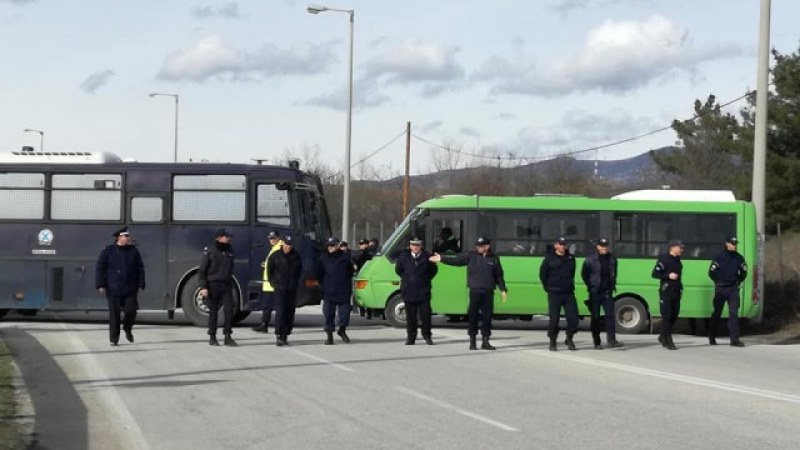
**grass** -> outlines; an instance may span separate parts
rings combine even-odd
[[[5,346],[4,342],[0,339],[0,450],[17,450],[25,448],[27,445],[25,438],[20,429],[20,425],[15,419],[17,414],[15,400],[15,391],[12,385],[13,369],[11,355],[9,349]]]

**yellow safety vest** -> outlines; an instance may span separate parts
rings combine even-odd
[[[281,250],[284,241],[280,240],[275,244],[273,245],[264,262],[263,274],[262,279],[262,292],[274,292],[274,289],[271,285],[268,280],[268,276],[267,267],[269,259],[274,252]]]

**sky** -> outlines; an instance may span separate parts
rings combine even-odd
[[[437,145],[477,154],[490,152],[530,159],[542,159],[634,137],[669,125],[673,119],[690,118],[694,100],[713,94],[723,103],[755,88],[760,0],[502,0],[324,0],[327,7],[354,10],[354,96],[351,157],[354,163],[368,156],[367,163],[383,177],[403,173],[406,122],[412,123],[411,173],[432,172]],[[40,147],[40,135],[25,128],[43,131],[45,151],[106,151],[143,162],[173,161],[175,98],[148,93],[179,95],[178,160],[241,162],[263,159],[278,163],[289,154],[304,161],[316,152],[323,163],[337,170],[344,169],[349,51],[349,21],[347,13],[328,11],[313,16],[306,11],[307,2],[291,0],[230,1],[174,0],[0,0],[0,152],[27,146]],[[784,54],[800,49],[800,1],[772,0],[771,46]],[[622,159],[676,142],[675,133],[667,131],[622,145],[581,153],[579,157],[605,160]],[[734,113],[744,104],[740,101],[728,109]]]

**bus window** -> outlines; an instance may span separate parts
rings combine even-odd
[[[437,220],[433,221],[433,235],[435,236],[432,248],[434,253],[447,254],[456,254],[462,252],[463,234],[463,221],[454,219],[452,220]],[[425,236],[422,232],[421,236]]]
[[[481,233],[492,239],[494,251],[500,255],[522,256],[527,255],[544,255],[555,239],[560,236],[565,236],[570,244],[570,252],[579,255],[585,255],[590,246],[588,241],[597,237],[588,235],[597,229],[597,214],[593,212],[578,213],[572,212],[559,213],[534,211],[500,211],[496,212],[482,212],[479,224]]]
[[[176,175],[173,180],[173,221],[192,221],[243,222],[246,217],[246,180],[244,175]]]
[[[159,223],[163,222],[163,199],[159,197],[133,197],[131,200],[131,221],[134,223]]]
[[[290,226],[290,214],[288,194],[289,191],[285,189],[281,190],[274,184],[258,184],[256,192],[256,220],[260,223],[268,223],[283,226]]]
[[[0,219],[19,219],[40,220],[44,218],[45,193],[44,188],[44,174],[38,173],[1,173],[0,178]]]
[[[319,242],[326,238],[326,230],[330,229],[328,222],[328,218],[323,201],[316,191],[308,189],[297,189],[298,203],[300,207],[299,218],[301,222],[299,227],[305,235],[309,237],[312,241]]]
[[[51,209],[51,219],[58,220],[116,221],[121,219],[122,206],[121,175],[117,174],[54,174],[52,178]]]

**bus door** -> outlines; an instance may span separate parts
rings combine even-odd
[[[95,289],[95,270],[97,258],[105,245],[113,243],[112,233],[118,225],[107,226],[89,225],[85,224],[51,224],[39,230],[32,251],[46,261],[46,271],[48,278],[49,303],[46,307],[53,310],[70,310],[74,309],[95,310],[107,310],[107,303],[104,296]],[[50,244],[44,244],[48,239]]]
[[[427,226],[425,230],[421,230],[430,244],[425,246],[430,252],[439,254],[444,258],[451,258],[469,251],[472,247],[469,237],[475,234],[467,232],[467,222],[463,211],[432,211],[427,219]],[[455,267],[440,263],[438,273],[432,284],[432,297],[431,306],[433,311],[439,314],[447,314],[462,315],[466,313],[469,302],[469,296],[466,281],[466,267]]]
[[[130,224],[129,228],[133,239],[132,244],[136,246],[142,257],[145,268],[146,289],[138,294],[139,308],[145,310],[168,310],[173,308],[172,290],[174,286],[169,280],[169,256],[168,227],[166,223],[167,200],[166,194],[138,193],[134,192],[128,194],[128,201]]]
[[[257,310],[261,308],[260,299],[262,290],[263,264],[271,248],[268,239],[268,232],[275,230],[284,235],[291,226],[289,184],[285,182],[277,182],[273,180],[250,178],[250,192],[254,194],[254,217],[252,223],[250,242],[249,279],[245,296],[247,300],[243,307],[248,310]]]

